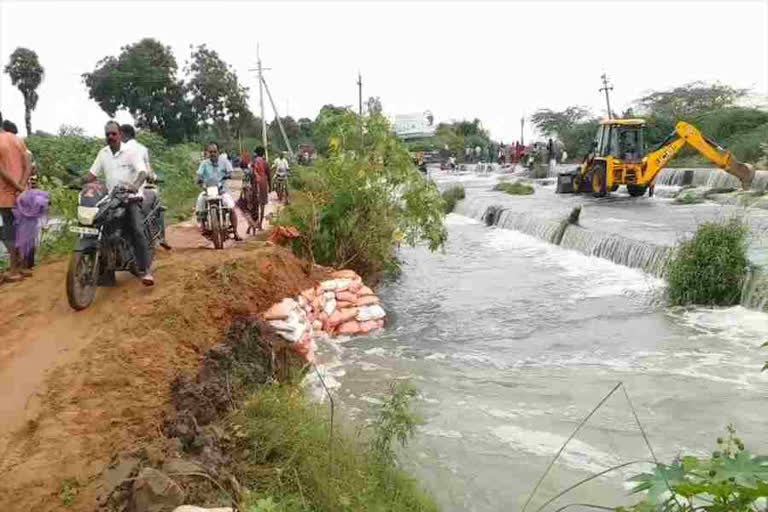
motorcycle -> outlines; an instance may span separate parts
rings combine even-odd
[[[234,236],[234,228],[231,222],[231,210],[224,205],[222,197],[222,184],[216,185],[205,186],[204,195],[203,236],[213,242],[215,249],[219,250],[223,249],[225,241]],[[225,177],[224,180],[230,179]]]
[[[94,182],[81,187],[70,184],[70,189],[79,190],[77,216],[78,223],[69,227],[69,231],[79,235],[79,239],[71,255],[66,278],[66,288],[69,305],[76,310],[83,310],[91,304],[95,296],[96,288],[100,286],[112,286],[116,285],[115,272],[126,271],[138,276],[133,246],[127,240],[129,236],[125,224],[127,213],[126,205],[137,202],[142,203],[143,222],[145,235],[150,244],[150,253],[153,260],[156,246],[162,237],[161,227],[159,221],[160,215],[166,208],[160,204],[158,197],[152,192],[148,192],[145,197],[135,195],[131,189],[120,185],[116,186],[109,193],[104,185]]]

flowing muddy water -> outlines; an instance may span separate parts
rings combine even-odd
[[[362,422],[371,420],[390,381],[408,378],[421,392],[420,408],[426,422],[401,458],[406,467],[422,480],[446,511],[520,510],[529,493],[560,446],[600,399],[619,381],[624,383],[657,455],[667,462],[680,452],[706,454],[729,422],[734,424],[752,451],[768,452],[764,432],[768,374],[759,373],[768,353],[758,348],[768,334],[768,314],[739,307],[723,309],[672,309],[661,304],[664,282],[647,273],[549,243],[518,231],[487,226],[475,219],[451,213],[447,220],[450,238],[444,253],[430,253],[422,248],[402,248],[403,276],[378,290],[389,314],[387,328],[376,335],[320,343],[320,362],[342,412]],[[650,457],[623,394],[618,392],[599,410],[560,458],[527,510],[532,510],[564,488],[593,473],[624,462]],[[562,505],[575,502],[615,506],[629,501],[623,479],[645,468],[639,465],[584,485],[557,502]]]

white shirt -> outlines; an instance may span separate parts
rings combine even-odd
[[[155,180],[156,176],[150,164],[149,152],[147,148],[142,144],[137,142],[135,138],[123,143],[125,147],[136,151],[140,160],[143,162],[148,172],[148,176]]]
[[[289,169],[289,164],[287,159],[281,157],[276,159],[275,164],[278,170],[285,172]]]
[[[111,191],[114,187],[122,182],[129,183],[134,183],[137,177],[140,172],[147,172],[147,168],[141,158],[138,157],[137,151],[132,150],[121,143],[119,150],[113,154],[111,149],[108,145],[100,150],[93,164],[90,169],[89,173],[97,178],[104,178],[107,188]],[[143,183],[138,192],[143,191],[144,185]]]

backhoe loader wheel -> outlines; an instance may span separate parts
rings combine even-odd
[[[591,175],[591,185],[593,196],[598,198],[605,197],[607,193],[606,172],[605,168],[601,166],[593,168],[590,173]]]
[[[573,192],[577,194],[581,192],[581,188],[582,178],[581,174],[578,171],[577,173],[573,175],[572,182],[572,184]]]
[[[638,185],[628,184],[627,186],[627,190],[630,196],[635,197],[640,197],[644,195],[648,187],[642,185]]]

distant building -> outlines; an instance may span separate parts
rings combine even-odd
[[[436,127],[433,122],[432,112],[426,111],[421,113],[417,113],[400,115],[395,115],[393,123],[396,135],[401,138],[406,139],[428,137],[434,135]]]

